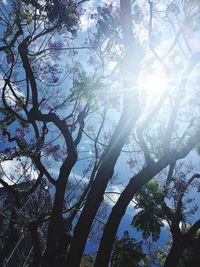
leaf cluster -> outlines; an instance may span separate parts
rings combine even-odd
[[[152,236],[152,238],[154,241],[158,240],[160,235],[161,229],[164,225],[163,220],[165,217],[162,209],[163,205],[166,208],[162,191],[159,187],[158,181],[154,180],[152,180],[144,186],[140,192],[136,195],[135,201],[137,202],[136,209],[140,209],[140,210],[133,218],[132,222],[132,226],[136,227],[137,230],[142,230],[143,238],[147,239],[147,238]]]
[[[136,242],[136,240],[135,239],[130,237],[128,231],[125,231],[123,236],[121,239],[117,239],[115,243],[111,258],[111,267],[125,267],[123,266],[130,267],[137,267],[139,263],[145,256],[142,251],[142,242]]]

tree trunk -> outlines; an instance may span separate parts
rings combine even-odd
[[[190,149],[183,149],[182,154],[174,151],[168,154],[167,154],[156,163],[153,162],[149,165],[148,165],[136,175],[132,178],[127,186],[121,194],[117,202],[113,208],[108,220],[104,229],[95,263],[95,267],[100,267],[104,266],[104,267],[108,266],[111,253],[117,231],[122,218],[124,215],[127,207],[130,202],[134,196],[134,194],[138,192],[142,187],[145,184],[150,180],[157,174],[174,161],[186,156]]]
[[[173,267],[171,266],[175,267],[177,266],[181,256],[184,250],[180,251],[180,247],[179,249],[174,241],[173,240],[172,246],[168,255],[165,262],[164,267]]]
[[[0,250],[0,265],[2,264],[4,260],[11,252],[17,242],[18,242],[19,238],[18,230],[13,227],[10,230],[10,234],[7,239],[5,243],[1,249]]]
[[[40,239],[38,233],[38,222],[36,221],[34,221],[29,224],[29,229],[31,236],[33,247],[33,260],[31,264],[30,265],[30,266],[34,266],[36,267],[40,266],[41,256],[41,250]]]
[[[77,158],[76,154],[73,155],[68,157],[66,161],[61,168],[60,171],[59,177],[56,184],[56,190],[53,208],[48,228],[47,245],[45,253],[42,262],[43,260],[43,266],[45,267],[56,266],[57,247],[58,247],[59,242],[59,238],[63,233],[60,232],[63,230],[62,224],[63,226],[63,219],[62,215],[63,205],[66,188],[68,178]]]
[[[95,180],[89,193],[84,207],[74,231],[72,242],[69,251],[67,259],[67,267],[79,267],[82,256],[89,233],[95,216],[101,204],[106,187],[113,174],[115,165],[120,154],[122,148],[127,140],[132,129],[139,116],[139,108],[137,87],[138,71],[138,67],[141,59],[137,49],[133,35],[132,28],[131,9],[130,0],[124,0],[120,2],[121,8],[121,19],[124,38],[125,53],[124,64],[122,67],[122,71],[124,79],[123,84],[124,89],[123,96],[123,111],[121,117],[109,143],[108,147],[103,156],[101,164],[96,176]],[[135,55],[133,55],[133,51],[135,51]]]
[[[157,172],[157,168],[155,166],[154,168],[146,167],[139,173],[133,178],[130,181],[128,185],[122,193],[117,202],[113,208],[105,227],[104,230],[101,240],[99,250],[96,259],[95,263],[95,267],[108,266],[111,253],[115,238],[120,222],[126,211],[126,209],[128,205],[132,199],[135,193],[139,191],[144,184],[154,176]]]
[[[114,171],[114,167],[119,156],[122,148],[129,135],[132,128],[135,122],[138,117],[137,107],[135,113],[132,107],[132,116],[128,115],[126,108],[123,113],[108,146],[107,150],[103,156],[102,162],[96,176],[91,189],[89,193],[83,210],[81,214],[77,224],[74,230],[74,234],[68,255],[67,266],[74,267],[79,267],[80,263],[85,246],[90,230],[92,224],[95,216],[102,201],[104,192],[109,181],[112,177]],[[135,101],[133,99],[132,105]]]

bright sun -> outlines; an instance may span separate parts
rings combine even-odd
[[[148,105],[150,104],[159,98],[163,93],[167,86],[167,78],[165,73],[161,68],[159,69],[155,69],[143,72],[141,74],[139,78],[139,91],[141,102],[142,102],[146,105]]]

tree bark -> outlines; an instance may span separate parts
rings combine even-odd
[[[121,117],[109,143],[108,147],[103,156],[101,164],[89,193],[84,207],[74,231],[71,245],[69,249],[67,260],[67,267],[79,267],[82,256],[91,227],[96,214],[101,204],[106,187],[114,172],[114,167],[121,152],[121,150],[127,140],[132,129],[139,116],[139,108],[137,87],[138,67],[141,59],[133,35],[132,28],[131,9],[130,0],[124,0],[120,2],[121,8],[121,19],[124,38],[125,55],[124,62],[122,69],[124,76],[123,86],[124,90],[123,95],[123,111]],[[135,55],[133,55],[133,51],[135,51]]]
[[[188,144],[180,152],[172,151],[168,153],[156,163],[153,162],[142,170],[135,176],[132,178],[127,186],[121,194],[117,202],[113,208],[105,227],[101,240],[95,263],[95,267],[108,266],[111,253],[117,231],[122,218],[126,211],[128,205],[134,196],[134,194],[140,190],[144,184],[150,180],[157,174],[170,164],[177,160],[186,156],[191,150],[199,141],[199,131],[188,141]]]
[[[138,116],[137,112],[132,112],[133,115],[127,118],[127,112],[123,112],[123,113],[116,129],[110,141],[108,148],[103,157],[102,162],[96,176],[91,189],[89,193],[83,210],[81,214],[77,224],[74,230],[74,233],[71,245],[69,250],[67,262],[67,266],[74,267],[79,267],[80,263],[84,249],[94,218],[103,199],[103,195],[107,185],[114,172],[114,167],[119,156],[122,148]]]
[[[40,266],[41,256],[41,250],[40,239],[38,233],[38,222],[36,221],[34,221],[29,224],[29,229],[31,236],[33,247],[33,260],[31,264],[29,265],[32,266],[38,267]]]
[[[111,253],[116,234],[121,220],[125,213],[128,205],[132,199],[135,193],[139,191],[143,185],[147,182],[161,169],[167,164],[163,162],[155,164],[156,163],[152,163],[152,165],[145,168],[139,173],[131,179],[128,185],[122,193],[117,202],[113,208],[105,227],[104,230],[95,263],[95,267],[108,266]]]
[[[170,267],[174,266],[175,267],[177,266],[183,251],[185,250],[183,249],[182,253],[178,248],[175,242],[174,243],[173,241],[172,246],[168,255],[165,262],[164,267]]]
[[[57,246],[58,248],[59,241],[59,237],[60,237],[62,233],[61,232],[63,228],[61,225],[63,222],[62,212],[64,199],[68,178],[77,158],[77,154],[75,152],[74,155],[68,156],[65,163],[63,163],[63,165],[60,170],[60,174],[56,184],[56,190],[53,208],[51,216],[49,223],[48,231],[47,244],[46,250],[43,259],[43,266],[46,267],[52,266],[56,266]]]
[[[6,241],[2,248],[0,250],[0,265],[2,264],[4,260],[9,254],[12,250],[17,242],[18,242],[19,238],[19,234],[17,229],[15,229],[14,224],[12,225],[11,226],[9,230],[10,232],[9,236],[8,236]]]

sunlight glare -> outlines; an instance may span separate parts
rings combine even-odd
[[[167,86],[167,78],[165,73],[161,68],[159,69],[155,69],[152,71],[151,69],[148,73],[147,71],[141,73],[140,77],[139,78],[139,89],[140,101],[142,105],[143,103],[146,107],[147,109],[147,106],[152,105],[152,103],[156,101],[156,103],[165,90]]]

